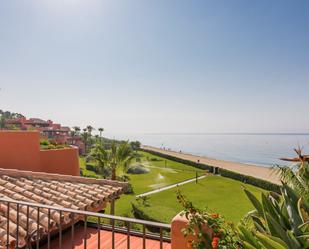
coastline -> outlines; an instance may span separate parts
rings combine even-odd
[[[212,166],[236,172],[241,174],[250,176],[265,180],[279,185],[281,184],[279,176],[275,174],[271,168],[260,166],[249,164],[240,163],[210,158],[203,156],[198,156],[190,154],[177,152],[170,150],[165,150],[155,147],[146,145],[142,145],[142,148],[145,149],[176,157],[183,159],[192,161],[197,162],[199,159],[199,162]]]

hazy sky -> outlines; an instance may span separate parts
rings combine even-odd
[[[230,0],[222,1],[154,0],[150,1],[120,0],[2,0],[0,4],[0,90],[0,108],[23,113],[27,116],[53,119],[67,125],[84,125],[102,126],[110,132],[309,132],[309,1]]]

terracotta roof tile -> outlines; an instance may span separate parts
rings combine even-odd
[[[97,211],[103,207],[109,201],[119,197],[123,190],[127,185],[121,182],[105,180],[41,173],[13,170],[0,169],[0,198],[36,203],[79,210]],[[9,214],[9,243],[14,247],[16,243],[17,231],[17,221],[18,223],[18,246],[23,247],[30,241],[34,241],[41,238],[48,233],[58,229],[60,222],[62,226],[75,222],[79,219],[73,221],[69,213],[55,211],[42,208],[38,212],[37,208],[33,208],[25,205],[10,204],[9,211],[6,202],[0,202],[0,248],[5,246],[7,242],[7,218]],[[50,224],[48,224],[48,215],[50,211]],[[39,215],[39,224],[37,224],[37,218]]]

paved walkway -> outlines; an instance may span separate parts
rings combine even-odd
[[[196,178],[192,178],[194,179],[191,179],[178,183],[164,187],[156,189],[152,191],[146,192],[142,194],[136,196],[137,198],[140,197],[147,196],[164,191],[170,189],[186,184],[192,182],[196,181]],[[198,177],[198,180],[202,179],[206,177],[206,175],[205,175]]]

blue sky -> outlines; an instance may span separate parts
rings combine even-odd
[[[301,132],[309,132],[309,117],[308,113],[309,99],[309,1],[234,1],[140,0],[109,0],[9,0],[0,2],[0,109],[20,112],[32,117],[50,118],[68,125],[84,125],[103,126],[109,132]]]

